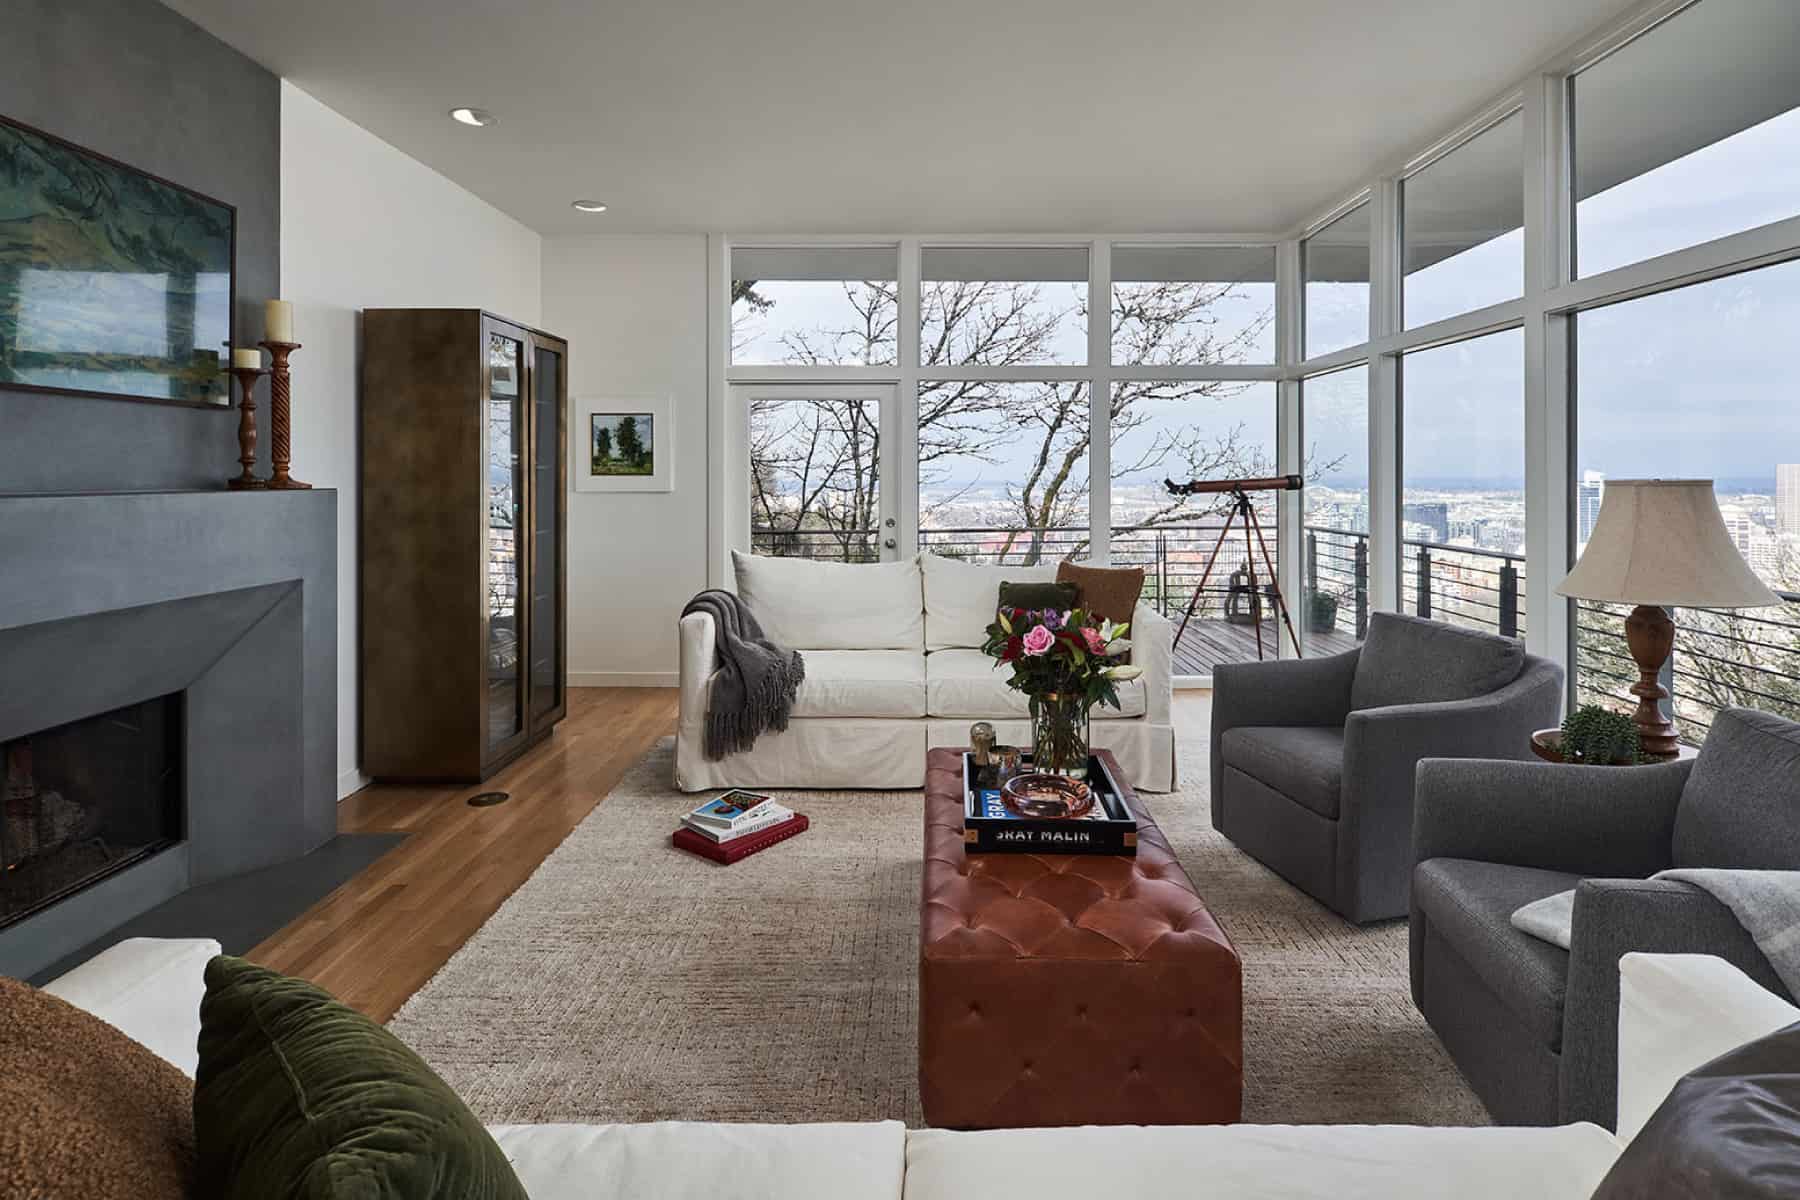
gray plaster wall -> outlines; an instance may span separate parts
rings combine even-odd
[[[280,96],[277,77],[155,0],[0,0],[0,114],[237,206],[237,341],[251,345],[261,336],[262,302],[279,294]],[[214,487],[236,469],[236,409],[204,410],[134,401],[30,393],[0,388],[0,493]],[[267,437],[259,451],[266,474]]]

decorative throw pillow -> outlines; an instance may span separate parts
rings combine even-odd
[[[1593,1200],[1749,1200],[1765,1197],[1800,1195],[1800,1026],[1799,1022],[1744,1045],[1687,1074],[1675,1087],[1623,1152],[1594,1194]]]
[[[1003,581],[999,586],[998,606],[1040,610],[1050,608],[1065,610],[1073,609],[1079,601],[1077,589],[1071,585],[1059,582],[1017,582]]]
[[[0,978],[0,1197],[81,1197],[86,1200],[183,1200],[191,1194],[194,1176],[193,1085],[181,1071],[100,1018],[16,980]]]
[[[1104,568],[1087,566],[1066,561],[1058,564],[1057,581],[1076,585],[1083,609],[1103,619],[1122,623],[1131,621],[1143,589],[1146,572],[1141,568]]]
[[[313,985],[222,955],[207,965],[193,1107],[201,1194],[226,1200],[329,1200],[342,1197],[418,1200],[453,1196],[463,1200],[526,1200],[526,1194],[497,1144],[446,1084],[392,1034]]]

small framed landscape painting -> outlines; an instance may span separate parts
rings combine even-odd
[[[235,208],[0,116],[0,387],[206,406],[229,404],[226,351],[233,342]]]
[[[576,418],[569,441],[572,453],[571,474],[578,492],[667,492],[673,490],[673,423],[670,397],[639,397],[575,398]]]

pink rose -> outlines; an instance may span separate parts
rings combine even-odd
[[[1037,624],[1023,635],[1023,647],[1026,654],[1034,656],[1041,656],[1048,652],[1055,640],[1054,634],[1042,624]]]
[[[1103,656],[1106,652],[1106,643],[1098,630],[1092,627],[1083,626],[1081,630],[1088,648],[1093,654]]]

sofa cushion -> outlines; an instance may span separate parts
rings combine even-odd
[[[1526,903],[1575,887],[1582,876],[1562,872],[1452,858],[1436,858],[1417,865],[1412,879],[1412,901],[1500,1001],[1549,1049],[1560,1052],[1569,952],[1517,930],[1510,922],[1511,913]]]
[[[1081,606],[1090,615],[1117,622],[1130,622],[1142,593],[1146,572],[1142,567],[1126,568],[1109,568],[1064,561],[1057,565],[1057,581],[1076,585]]]
[[[1713,723],[1684,788],[1673,831],[1672,860],[1675,866],[1751,869],[1800,869],[1800,725],[1769,714],[1741,708],[1721,711]]]
[[[981,647],[985,639],[987,627],[994,621],[1001,582],[1055,582],[1055,564],[1027,567],[974,564],[925,553],[920,558],[924,597],[924,638],[926,650]]]
[[[962,1132],[927,1129],[911,1131],[907,1144],[906,1200],[1091,1200],[1098,1197],[1176,1196],[1222,1200],[1445,1200],[1586,1200],[1618,1155],[1618,1142],[1594,1124],[1574,1124],[1553,1128],[1445,1128],[1332,1125],[1296,1126],[1239,1124],[1222,1126],[1102,1126]]]
[[[771,640],[784,647],[806,650],[922,649],[924,633],[923,603],[920,568],[916,560],[891,563],[848,564],[732,552],[738,595],[745,601]]]
[[[1249,775],[1319,815],[1335,819],[1339,813],[1345,733],[1341,727],[1287,726],[1246,726],[1226,729],[1219,742],[1224,763]]]
[[[833,1200],[901,1200],[906,1130],[899,1121],[862,1123],[776,1125],[675,1122],[602,1125],[554,1124],[494,1126],[491,1131],[533,1200],[649,1200],[719,1200],[724,1197],[785,1198],[829,1197]]]
[[[797,695],[792,713],[795,718],[863,717],[917,719],[926,716],[925,655],[912,650],[813,650],[805,653],[806,675]]]
[[[1367,637],[1361,649],[1352,684],[1351,705],[1353,710],[1396,705],[1463,700],[1489,694],[1516,680],[1524,666],[1525,652],[1521,641],[1467,629],[1444,622],[1390,613],[1376,613],[1371,616]]]
[[[996,660],[976,649],[949,649],[932,652],[925,659],[927,711],[931,717],[981,719],[1026,718],[1029,714],[1029,698],[1008,686],[1010,668],[997,667]],[[1119,710],[1103,704],[1095,706],[1090,714],[1092,721],[1141,717],[1146,711],[1146,687],[1143,677],[1118,684]]]
[[[204,972],[207,963],[222,951],[219,943],[211,939],[130,938],[119,942],[46,985],[44,990],[104,1019],[192,1077],[196,1070],[200,1004],[205,993]]]
[[[1630,1142],[1683,1076],[1724,1053],[1800,1020],[1800,1009],[1761,986],[1735,966],[1716,956],[1696,954],[1650,954],[1633,952],[1620,958],[1617,1133],[1622,1142]]]
[[[62,999],[10,978],[0,981],[0,1197],[80,1197],[87,1200],[181,1200],[194,1193],[194,1140],[191,1082],[181,1071],[107,1022]]]
[[[222,955],[207,966],[193,1107],[201,1194],[221,1200],[318,1200],[349,1196],[407,1200],[454,1196],[464,1200],[528,1200],[525,1192],[493,1139],[445,1083],[392,1034],[312,984]]]

